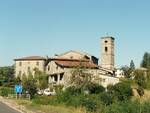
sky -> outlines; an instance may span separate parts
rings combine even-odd
[[[91,54],[99,58],[100,56],[100,41],[101,37],[106,36],[113,36],[115,39],[115,64],[117,68],[123,65],[129,65],[130,61],[133,60],[138,68],[139,66],[145,51],[150,52],[150,0],[1,0],[0,3],[0,66],[8,66],[14,63],[13,59],[16,58],[35,55],[46,56],[52,57],[56,54],[59,54],[71,50],[78,50],[86,52]]]

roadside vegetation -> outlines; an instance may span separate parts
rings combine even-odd
[[[24,89],[24,93],[27,89],[30,94],[31,94],[32,98],[31,100],[17,100],[18,104],[24,105],[28,108],[34,110],[38,110],[43,111],[46,113],[71,113],[69,112],[76,113],[150,113],[150,96],[143,100],[142,99],[150,89],[150,53],[145,53],[142,60],[141,65],[142,69],[136,69],[132,59],[129,66],[123,66],[122,69],[125,75],[125,78],[120,79],[121,82],[115,85],[110,85],[106,88],[98,84],[92,82],[91,79],[92,75],[84,73],[84,69],[76,69],[72,71],[72,77],[70,81],[70,85],[64,90],[62,90],[63,86],[59,86],[55,87],[56,91],[56,95],[52,96],[38,95],[37,93],[37,89],[44,89],[48,87],[47,82],[47,78],[46,74],[36,70],[36,76],[34,79],[31,73],[29,74],[28,78],[23,78],[22,83]],[[0,96],[9,96],[9,94],[14,94],[14,84],[20,83],[22,81],[18,78],[14,78],[10,73],[14,74],[13,73],[12,68],[9,67],[8,72],[7,69],[3,68],[5,71],[0,70],[0,74],[3,79],[1,83],[0,92]],[[9,74],[10,79],[11,76],[11,80],[7,78]],[[138,94],[136,96],[134,91]]]

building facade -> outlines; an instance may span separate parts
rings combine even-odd
[[[30,57],[26,57],[14,59],[15,63],[15,76],[18,77],[22,78],[23,75],[26,76],[24,75],[28,76],[30,72],[33,76],[35,72],[35,69],[37,69],[43,72],[45,71],[45,68],[46,58],[39,56],[28,56]]]
[[[114,76],[114,38],[112,37],[104,37],[100,40],[102,41],[102,46],[101,65],[98,65],[98,58],[97,58],[94,56],[84,52],[74,51],[69,51],[62,54],[58,54],[51,58],[46,58],[38,56],[32,56],[23,58],[15,59],[16,71],[16,77],[18,76],[22,77],[24,75],[28,75],[29,71],[30,72],[34,75],[35,71],[35,69],[37,69],[47,74],[49,79],[48,80],[49,84],[58,85],[63,85],[66,87],[70,86],[69,85],[69,81],[72,76],[72,71],[75,69],[80,68],[84,68],[84,73],[87,74],[91,74],[92,76],[92,81],[102,85],[105,87],[110,84],[115,84],[119,82],[119,79],[115,77]]]
[[[116,40],[112,37],[102,37],[101,40],[101,55],[100,59],[101,59],[100,65],[104,68],[111,70],[114,70],[114,62],[115,64],[114,60],[115,62],[114,56],[115,58],[114,53],[114,40]]]

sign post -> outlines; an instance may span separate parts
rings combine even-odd
[[[23,90],[22,85],[15,85],[15,87],[16,99],[18,99],[18,96],[20,98]]]

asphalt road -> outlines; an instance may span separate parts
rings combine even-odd
[[[0,113],[21,113],[13,109],[1,102],[0,103]]]

